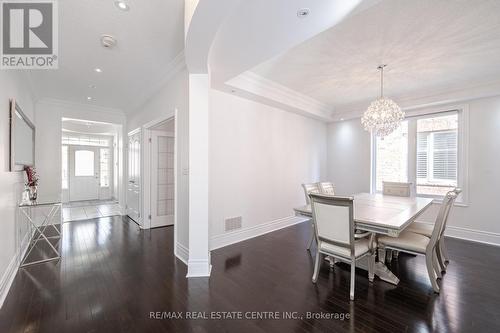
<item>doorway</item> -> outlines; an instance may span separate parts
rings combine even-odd
[[[124,188],[119,183],[123,182],[122,167],[122,156],[121,148],[123,139],[121,125],[116,124],[69,118],[62,118],[61,149],[61,180],[63,208],[63,218],[64,222],[123,214],[119,203],[121,195],[119,190]]]
[[[141,212],[141,130],[136,130],[128,133],[128,172],[127,191],[126,198],[127,202],[126,211],[127,215],[133,220],[140,225],[142,225]]]
[[[150,130],[150,170],[151,180],[150,193],[151,197],[150,206],[151,215],[150,228],[174,225],[175,207],[175,123],[173,118],[154,126]]]

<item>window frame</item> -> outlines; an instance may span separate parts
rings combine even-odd
[[[110,188],[111,186],[111,169],[112,165],[111,160],[111,147],[107,146],[109,147],[99,147],[99,187],[102,188]],[[104,150],[108,150],[107,154],[108,156],[106,166],[107,164],[107,172],[108,184],[107,186],[103,186],[101,182],[102,178],[101,178],[103,173],[102,166],[102,151]]]
[[[405,110],[406,114],[405,120],[408,120],[408,182],[412,183],[412,191],[416,195],[417,171],[417,120],[419,119],[442,115],[451,112],[457,112],[458,121],[457,140],[457,161],[458,165],[457,170],[457,187],[461,188],[462,192],[455,203],[458,206],[468,206],[468,171],[469,129],[469,109],[468,105],[454,105],[446,107],[433,107]],[[377,166],[376,153],[377,149],[376,144],[376,137],[372,132],[371,137],[371,155],[370,159],[371,165],[371,180],[370,189],[371,193],[381,193],[376,188],[376,164]],[[442,203],[442,196],[417,194],[418,197],[433,198],[435,203]]]

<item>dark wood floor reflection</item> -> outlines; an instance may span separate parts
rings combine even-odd
[[[449,239],[448,244],[452,261],[442,283],[442,293],[435,296],[428,281],[423,258],[403,255],[390,268],[402,278],[398,287],[377,280],[370,286],[364,271],[358,271],[356,278],[356,302],[349,302],[349,268],[341,264],[330,270],[326,263],[322,267],[317,285],[311,283],[313,261],[305,248],[310,232],[308,224],[294,226],[215,251],[212,255],[213,269],[211,279],[199,278],[186,280],[186,266],[173,256],[173,229],[168,227],[141,232],[136,225],[125,218],[113,217],[64,224],[64,237],[62,244],[63,259],[59,262],[40,265],[20,270],[0,313],[0,332],[257,332],[500,332],[498,313],[500,306],[500,248]],[[158,311],[241,311],[248,315],[252,311],[289,312],[303,319],[261,320],[165,320],[149,319],[150,313]],[[349,314],[350,320],[307,318],[307,311],[318,315],[330,313]]]

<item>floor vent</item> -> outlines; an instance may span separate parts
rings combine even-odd
[[[225,231],[227,232],[236,230],[241,228],[242,226],[242,218],[240,215],[239,217],[227,218],[225,221]]]

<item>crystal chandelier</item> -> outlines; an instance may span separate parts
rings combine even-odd
[[[381,93],[380,97],[371,103],[361,119],[361,122],[365,130],[374,132],[376,136],[383,137],[388,135],[398,128],[405,116],[404,112],[401,109],[394,101],[383,96],[383,74],[384,68],[388,65],[381,65],[376,69],[380,70],[381,76]]]

